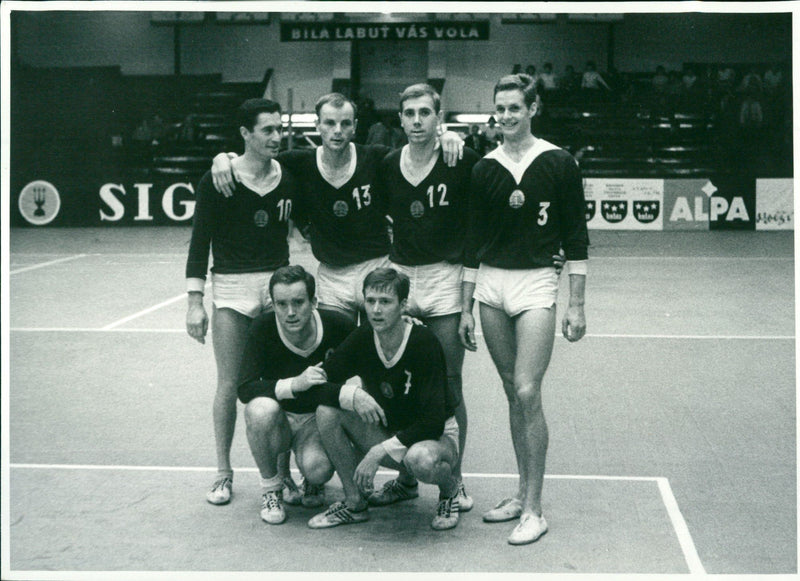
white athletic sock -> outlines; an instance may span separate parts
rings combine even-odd
[[[262,493],[274,491],[278,491],[282,490],[284,485],[282,477],[279,475],[273,476],[275,477],[267,478],[261,477],[260,480],[261,485]]]

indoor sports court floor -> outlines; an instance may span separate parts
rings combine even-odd
[[[588,336],[575,345],[558,337],[543,393],[551,436],[543,503],[551,531],[533,546],[511,547],[505,541],[514,523],[488,525],[481,522],[481,513],[515,489],[515,468],[504,397],[485,345],[465,358],[464,389],[471,422],[463,472],[476,506],[452,532],[430,530],[437,490],[424,485],[418,500],[373,511],[370,523],[314,532],[305,523],[316,511],[290,507],[288,522],[276,528],[260,521],[258,480],[239,419],[233,452],[236,473],[233,502],[224,508],[207,504],[203,496],[215,473],[211,413],[215,371],[210,341],[202,347],[185,335],[184,263],[191,229],[167,228],[19,229],[10,232],[9,311],[3,315],[11,334],[2,337],[10,358],[4,405],[10,469],[5,472],[4,536],[4,573],[24,578],[79,578],[88,571],[384,571],[676,574],[690,573],[797,574],[797,530],[794,257],[793,233],[716,232],[632,233],[593,231],[587,302]],[[305,246],[293,244],[299,263],[312,267],[313,261]],[[331,499],[342,491],[334,480],[326,488]]]

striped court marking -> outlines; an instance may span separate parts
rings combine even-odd
[[[46,262],[24,267],[13,270],[9,272],[9,276],[10,275],[16,274],[42,268],[56,264],[81,258],[86,257],[86,254],[79,254],[77,255],[73,255],[53,260]]]
[[[634,482],[656,482],[666,510],[676,534],[678,541],[691,574],[706,574],[705,569],[699,557],[692,537],[667,478],[663,477],[629,476],[595,475],[566,475],[546,474],[544,479],[561,480],[629,481]],[[126,465],[88,465],[11,463],[10,468],[21,469],[94,470],[174,472],[215,472],[217,468],[209,467],[142,466]],[[518,479],[518,474],[498,473],[463,473],[464,478]],[[247,468],[234,468],[234,472],[257,473],[257,468],[249,467]],[[397,474],[395,471],[379,470],[376,474],[384,476]],[[297,468],[291,468],[292,473],[299,474]]]
[[[633,339],[690,340],[782,340],[794,341],[796,337],[792,335],[676,335],[654,334],[586,334],[585,338]],[[186,333],[185,329],[155,328],[117,328],[108,326],[100,328],[60,327],[43,327],[39,328],[25,327],[12,327],[8,329],[12,332],[29,333],[39,333],[103,333],[107,332],[126,333],[160,333],[165,334]],[[167,304],[166,303],[137,314],[139,316]],[[132,316],[122,321],[123,323],[136,317]],[[482,332],[476,332],[475,336],[483,336]],[[564,339],[560,333],[555,337]],[[177,298],[185,297],[184,293]],[[177,299],[170,299],[171,303]],[[121,321],[113,324],[121,324]]]
[[[186,298],[187,294],[185,292],[172,298],[162,302],[143,310],[118,320],[103,327],[99,330],[104,331],[111,330],[124,324],[130,321],[152,312]]]

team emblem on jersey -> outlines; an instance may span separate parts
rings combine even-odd
[[[590,221],[595,215],[596,211],[596,202],[593,200],[586,200],[586,222]]]
[[[510,207],[514,209],[518,209],[522,207],[525,201],[525,195],[521,190],[517,189],[518,190],[513,191],[509,198],[509,203]]]
[[[648,201],[633,201],[634,211],[634,215],[637,220],[642,223],[649,223],[653,222],[658,218],[660,211],[660,202],[656,200],[652,200]]]
[[[627,201],[618,200],[614,201],[603,201],[601,205],[601,213],[605,220],[610,223],[617,223],[623,221],[627,215],[628,208],[627,205]]]
[[[344,217],[349,213],[349,207],[346,201],[339,200],[334,203],[333,208],[333,212],[335,216],[340,218]]]
[[[392,386],[387,382],[382,382],[380,385],[380,389],[385,398],[390,399],[394,397],[394,392]]]
[[[410,214],[415,218],[419,218],[423,216],[425,211],[424,206],[421,201],[415,200],[410,207]]]
[[[327,362],[334,352],[334,350],[333,348],[329,348],[326,352],[323,360],[326,362]]]
[[[266,226],[269,220],[268,212],[262,209],[257,211],[254,215],[254,222],[257,226],[262,228]]]

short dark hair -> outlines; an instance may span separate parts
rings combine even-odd
[[[304,282],[309,300],[313,299],[315,295],[315,278],[300,265],[288,265],[277,269],[270,278],[269,285],[269,291],[271,299],[273,295],[273,289],[276,284],[290,285],[299,282]]]
[[[245,101],[240,105],[236,112],[236,117],[237,127],[244,127],[251,131],[254,129],[258,116],[262,113],[281,113],[280,105],[276,102],[271,100],[260,98],[253,98]]]
[[[400,302],[408,298],[410,287],[410,280],[406,275],[391,268],[377,268],[368,274],[363,282],[362,292],[365,296],[368,289],[372,289],[380,291],[391,291],[396,294]]]
[[[441,97],[434,87],[426,83],[419,83],[407,87],[400,95],[400,100],[399,104],[401,113],[402,111],[404,102],[410,99],[428,96],[433,100],[434,108],[436,113],[440,113],[441,103]]]
[[[336,108],[341,108],[346,104],[350,104],[354,113],[354,119],[357,119],[358,108],[354,102],[343,94],[334,92],[335,93],[329,93],[322,96],[315,103],[315,112],[319,118],[321,109],[324,105],[328,104]]]
[[[498,92],[505,91],[518,90],[522,92],[526,106],[529,107],[536,101],[537,93],[535,83],[531,76],[523,73],[504,76],[498,81],[494,88],[493,99]]]

